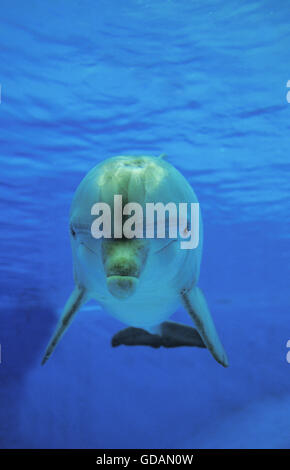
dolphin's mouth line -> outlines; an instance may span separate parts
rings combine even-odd
[[[159,253],[167,248],[173,243],[177,241],[177,239],[174,239],[172,240],[163,247],[156,251],[155,252],[156,254]]]
[[[97,256],[97,253],[86,245],[84,242],[80,242],[80,245],[86,246],[84,247],[86,248],[95,255]]]
[[[156,251],[155,252],[155,253],[159,253],[167,248],[173,243],[179,240],[173,239],[167,244],[163,247]],[[80,246],[81,245],[85,246],[88,250],[97,256],[97,253],[86,245],[84,242],[80,242]],[[137,277],[137,278],[140,276],[130,276],[133,277]],[[122,274],[116,274],[122,276],[124,275]]]

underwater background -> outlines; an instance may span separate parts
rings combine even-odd
[[[286,101],[287,82],[290,78],[290,4],[288,0],[96,0],[23,1],[0,0],[0,148],[1,300],[0,323],[1,362],[0,367],[0,448],[290,448],[290,364],[286,359],[290,328],[289,316],[290,212],[290,104]],[[189,180],[199,199],[204,220],[204,250],[199,284],[204,291],[231,365],[227,370],[215,362],[208,351],[191,348],[163,349],[111,347],[111,338],[123,325],[107,315],[92,301],[82,309],[46,365],[40,365],[44,351],[63,306],[73,287],[72,265],[68,226],[70,206],[75,189],[88,171],[103,159],[120,154],[157,155],[162,154]],[[190,318],[181,308],[172,319],[190,324]]]

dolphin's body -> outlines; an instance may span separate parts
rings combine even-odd
[[[101,304],[106,311],[129,326],[115,335],[112,340],[112,345],[117,346],[121,344],[174,347],[184,345],[208,348],[216,360],[224,366],[228,365],[227,357],[218,336],[204,297],[200,289],[196,286],[199,276],[203,240],[201,216],[199,226],[199,243],[196,249],[180,249],[180,239],[139,238],[97,239],[92,236],[91,228],[95,217],[91,215],[93,205],[98,202],[105,202],[113,209],[114,195],[122,195],[123,203],[138,202],[143,208],[147,202],[156,203],[198,203],[197,198],[191,187],[182,175],[171,165],[161,158],[120,156],[109,159],[101,163],[91,170],[81,183],[77,190],[71,207],[70,224],[70,232],[73,256],[75,288],[65,307],[58,325],[45,353],[42,363],[46,362],[62,335],[81,306],[90,299],[94,299]],[[196,329],[180,324],[167,321],[180,305],[184,306],[195,323]],[[113,227],[115,221],[112,214]]]

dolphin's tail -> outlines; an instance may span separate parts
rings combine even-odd
[[[121,345],[134,346],[139,345],[146,346],[150,346],[154,348],[158,348],[162,346],[166,348],[173,348],[183,346],[190,346],[204,348],[206,347],[202,339],[196,329],[192,327],[174,322],[168,321],[159,324],[159,334],[149,332],[144,329],[131,327],[122,330],[115,334],[112,339],[112,346],[115,347]]]
[[[51,355],[56,346],[64,333],[70,324],[74,317],[77,312],[81,307],[88,299],[87,291],[83,288],[75,288],[68,300],[65,306],[61,317],[54,333],[47,347],[43,358],[41,364],[44,365]]]

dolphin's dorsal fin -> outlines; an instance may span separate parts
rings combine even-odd
[[[44,365],[51,355],[53,351],[76,314],[83,304],[89,300],[88,297],[87,292],[84,288],[80,288],[76,287],[69,298],[65,306],[61,317],[54,333],[47,347],[43,358],[41,364]]]
[[[181,295],[184,305],[189,314],[193,320],[198,331],[204,343],[218,363],[226,367],[228,366],[228,361],[226,353],[217,333],[215,326],[202,291],[197,286],[186,292],[182,292]]]

